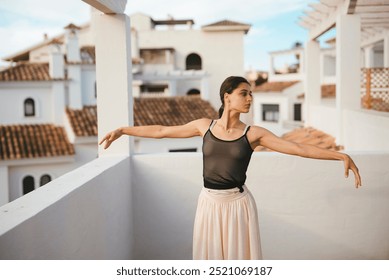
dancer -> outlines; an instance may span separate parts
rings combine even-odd
[[[104,148],[107,149],[115,140],[124,135],[153,138],[187,138],[201,135],[203,139],[203,175],[204,185],[200,194],[194,223],[193,244],[193,259],[262,259],[257,209],[252,195],[245,184],[247,170],[253,150],[260,145],[281,153],[316,159],[339,160],[344,162],[345,174],[347,178],[350,170],[354,173],[355,181],[355,188],[361,186],[361,179],[358,169],[350,156],[346,154],[319,148],[311,145],[298,144],[278,137],[266,129],[258,126],[248,126],[240,121],[240,114],[249,112],[252,101],[252,94],[250,84],[244,77],[230,76],[221,84],[220,95],[222,105],[219,111],[219,119],[215,120],[205,119],[198,119],[181,126],[162,126],[158,125],[129,127],[122,127],[110,132],[100,141],[99,145],[105,143]]]

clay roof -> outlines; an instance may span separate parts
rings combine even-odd
[[[253,92],[280,92],[289,87],[297,83],[299,81],[289,81],[285,82],[266,82],[254,88]]]
[[[78,29],[78,30],[82,29],[82,28],[72,23],[68,24],[68,25],[63,28],[65,29]]]
[[[83,109],[73,109],[67,108],[66,113],[73,130],[76,136],[97,136],[97,111],[96,106],[84,106]]]
[[[244,31],[246,35],[247,34],[251,26],[250,24],[247,24],[233,21],[229,20],[224,20],[202,26],[202,30],[207,31],[234,31],[232,30],[239,31]]]
[[[48,63],[19,63],[16,65],[8,68],[0,72],[0,81],[51,81],[52,79],[49,74],[49,67]]]
[[[0,125],[0,160],[6,160],[21,159],[45,157],[64,156],[74,155],[75,153],[73,145],[68,140],[64,128],[52,125],[53,124],[35,124],[31,125]]]
[[[321,131],[311,127],[307,127],[305,128],[298,128],[291,131],[281,136],[283,139],[297,143],[310,144],[321,148],[326,149],[337,151],[344,149],[342,146],[336,145],[334,137]],[[256,151],[270,151],[266,148],[261,146],[256,148]]]
[[[183,96],[181,97],[168,97],[160,98],[162,97],[136,98],[134,100],[134,122],[136,126],[145,125],[181,125],[200,118],[217,118],[218,115],[215,109],[211,106],[209,102],[203,100],[199,97],[195,96]]]
[[[211,24],[205,25],[202,27],[220,26],[250,26],[250,24],[247,24],[233,21],[229,20],[221,20],[223,21],[219,21]]]
[[[211,106],[209,102],[203,100],[199,97],[193,96],[185,96],[181,97],[156,97],[134,98],[134,126],[151,125],[181,125],[196,119],[203,118],[217,118],[218,115],[215,109]],[[96,106],[85,106],[82,110],[67,109],[66,112],[73,130],[76,136],[97,136],[97,110]]]

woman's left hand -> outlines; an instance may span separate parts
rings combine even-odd
[[[361,187],[361,179],[358,168],[357,167],[349,155],[345,155],[344,161],[345,173],[345,177],[347,178],[349,174],[349,170],[350,168],[353,172],[355,177],[355,186],[357,189],[360,185]]]

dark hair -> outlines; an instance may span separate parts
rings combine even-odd
[[[227,78],[226,78],[221,85],[220,90],[220,97],[222,104],[219,110],[219,119],[222,115],[224,110],[224,94],[226,93],[230,94],[242,83],[247,83],[249,86],[250,84],[245,78],[238,76],[231,76]]]

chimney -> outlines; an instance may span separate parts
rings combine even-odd
[[[50,47],[49,62],[49,73],[52,79],[64,79],[64,60],[63,55],[61,49],[61,45],[62,43],[56,39],[52,39]]]
[[[74,62],[81,62],[81,61],[78,38],[78,31],[81,28],[77,26],[72,23],[65,27],[63,28],[66,30],[65,37],[66,52],[67,56],[67,61],[71,63]]]

